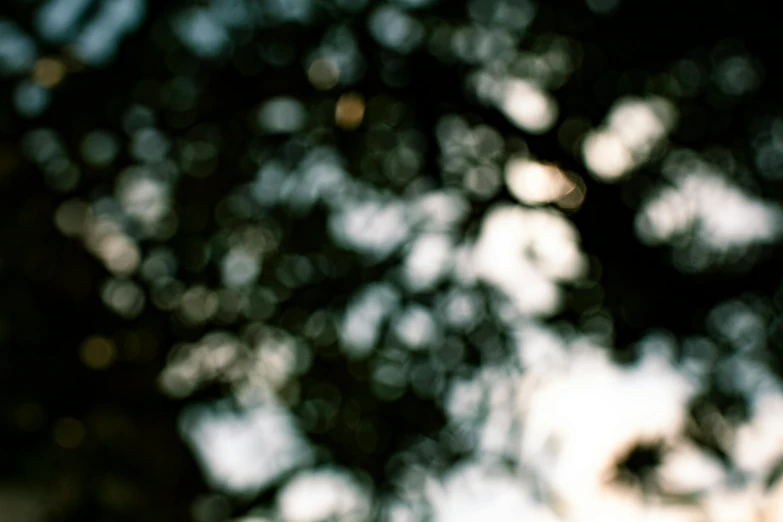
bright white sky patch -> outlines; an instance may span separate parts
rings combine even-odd
[[[454,379],[446,395],[445,409],[451,424],[470,434],[471,446],[475,453],[494,457],[503,457],[514,460],[519,457],[519,428],[523,419],[519,414],[517,407],[520,380],[518,370],[513,366],[508,367],[486,367],[476,373],[469,379]]]
[[[408,347],[412,349],[422,349],[432,345],[438,337],[438,326],[428,309],[419,305],[410,305],[398,315],[394,323],[394,327],[395,336]]]
[[[770,243],[778,238],[783,230],[783,210],[777,205],[764,201],[745,192],[732,184],[706,164],[698,163],[681,168],[670,174],[673,179],[671,185],[661,189],[644,203],[636,217],[636,232],[644,242],[651,244],[672,243],[676,254],[689,255],[691,270],[701,270],[720,260],[724,253],[746,249],[754,245]],[[686,238],[690,241],[680,241]]]
[[[523,378],[531,383],[525,386],[521,405],[526,419],[522,445],[522,460],[540,469],[560,495],[574,505],[592,502],[592,498],[601,490],[601,480],[620,454],[631,449],[637,442],[664,439],[671,440],[680,433],[684,425],[689,397],[693,391],[685,377],[654,354],[647,357],[635,368],[625,370],[614,365],[603,351],[588,345],[572,347],[574,354],[561,370],[553,368],[543,373],[535,372]]]
[[[370,518],[372,505],[369,491],[347,472],[339,469],[322,469],[314,471],[302,472],[289,481],[279,492],[277,500],[279,513],[285,522],[327,522],[337,520],[341,522],[364,522]]]
[[[459,465],[448,474],[440,484],[433,482],[429,484],[428,490],[434,510],[433,522],[475,522],[481,520],[501,522],[515,522],[522,520],[533,522],[555,522],[559,519],[545,506],[534,501],[530,494],[530,487],[513,474],[475,462],[467,462]]]
[[[521,314],[552,314],[560,305],[561,291],[556,281],[570,281],[579,278],[586,268],[586,260],[578,245],[578,233],[571,223],[557,213],[544,210],[507,206],[503,206],[490,211],[486,217],[473,252],[473,268],[478,277],[497,287],[509,296]]]
[[[658,478],[666,492],[674,494],[690,494],[705,491],[722,483],[726,478],[726,473],[722,465],[718,460],[692,445],[683,443],[666,455],[657,473]]]
[[[386,284],[378,283],[369,285],[353,298],[346,311],[340,326],[340,335],[343,349],[350,357],[365,357],[373,351],[379,339],[382,324],[387,318],[398,306],[399,296],[394,288]]]
[[[450,237],[444,234],[423,234],[413,241],[407,253],[403,266],[403,270],[406,286],[413,291],[427,290],[437,283],[445,274],[451,266],[454,246]]]
[[[406,214],[406,208],[403,203],[392,201],[369,200],[359,203],[348,205],[344,208],[331,214],[329,224],[331,232],[336,242],[376,260],[384,259],[400,246],[408,238],[409,226]]]
[[[417,198],[411,206],[410,213],[412,220],[418,226],[427,230],[436,231],[447,231],[466,218],[469,208],[468,204],[459,192],[437,191],[427,193]]]
[[[732,457],[741,470],[752,473],[761,478],[766,476],[783,455],[783,393],[771,393],[757,397],[753,406],[753,417],[737,430],[736,438],[732,452]]]
[[[311,454],[308,443],[296,429],[292,415],[285,409],[275,404],[270,404],[246,410],[235,411],[227,404],[219,403],[212,405],[196,405],[188,407],[180,417],[180,429],[183,437],[191,447],[198,460],[207,481],[216,489],[237,494],[253,495],[266,487],[285,473],[309,462]]]
[[[587,134],[584,140],[582,148],[584,160],[590,170],[604,180],[613,180],[620,177],[633,168],[634,160],[631,150],[626,146],[618,135],[609,131],[594,131]]]
[[[645,163],[654,149],[662,142],[673,127],[676,120],[676,110],[669,102],[661,98],[624,98],[615,103],[611,108],[605,122],[600,128],[590,132],[585,136],[582,147],[583,160],[590,171],[602,181],[610,182],[620,178]]]
[[[549,94],[532,83],[524,80],[519,79],[508,81],[499,107],[513,123],[520,128],[532,134],[541,134],[549,130],[556,121],[558,114],[558,104]]]

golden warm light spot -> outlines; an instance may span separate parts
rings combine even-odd
[[[62,418],[54,425],[53,436],[55,443],[61,447],[69,449],[76,448],[83,442],[85,434],[85,429],[82,423],[76,419],[72,418]]]
[[[323,90],[327,90],[336,86],[339,81],[340,73],[338,66],[331,60],[324,58],[320,58],[313,61],[308,69],[307,74],[309,81],[316,89]]]
[[[33,80],[40,86],[48,88],[54,87],[62,81],[66,72],[66,68],[63,62],[56,58],[47,57],[49,58],[41,58],[36,61],[33,67]]]
[[[361,125],[363,119],[365,108],[365,103],[364,99],[360,94],[354,93],[345,93],[338,99],[335,112],[335,120],[338,126],[345,130],[353,130],[357,128]]]
[[[579,207],[583,203],[586,191],[584,181],[575,174],[566,173],[554,165],[524,159],[511,160],[506,168],[506,183],[512,195],[522,202],[531,205],[554,203],[566,210],[573,210]]]
[[[94,336],[87,339],[80,347],[80,356],[84,365],[95,370],[101,370],[107,368],[114,362],[116,355],[116,350],[114,344],[111,340],[98,336]]]

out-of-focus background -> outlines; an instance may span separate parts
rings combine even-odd
[[[773,8],[746,2],[712,2],[695,9],[681,3],[584,0],[564,4],[530,0],[3,0],[0,17],[0,521],[291,522],[627,521],[738,522],[783,520],[783,337],[783,120],[779,20]]]

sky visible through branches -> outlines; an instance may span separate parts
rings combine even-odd
[[[4,436],[0,474],[0,520],[10,522],[86,521],[301,522],[619,521],[718,522],[783,520],[783,347],[781,343],[783,224],[783,135],[776,19],[761,5],[722,3],[694,13],[679,4],[633,4],[626,0],[583,0],[556,7],[532,0],[173,0],[8,0],[0,10],[0,419]]]

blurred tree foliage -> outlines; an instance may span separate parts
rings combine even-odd
[[[633,224],[641,203],[659,182],[663,152],[618,184],[589,177],[575,145],[588,129],[599,126],[614,103],[621,97],[655,95],[671,99],[679,115],[668,140],[677,147],[702,151],[714,161],[736,164],[733,182],[773,203],[783,200],[781,178],[765,175],[758,142],[767,119],[779,117],[778,33],[772,7],[725,1],[696,9],[676,3],[584,2],[403,1],[382,3],[358,0],[113,2],[121,10],[143,9],[137,24],[90,25],[111,2],[86,2],[77,20],[54,37],[40,13],[66,1],[8,0],[0,9],[0,376],[3,445],[0,475],[0,508],[22,514],[8,520],[218,520],[223,514],[194,515],[193,502],[211,491],[177,429],[183,401],[161,393],[160,380],[173,345],[197,342],[215,329],[246,337],[249,325],[262,323],[309,340],[312,360],[301,375],[278,391],[307,426],[310,441],[325,449],[318,459],[365,472],[383,492],[398,469],[393,458],[426,437],[438,438],[445,423],[439,392],[404,391],[390,400],[374,388],[378,359],[352,359],[340,351],[338,319],[360,290],[377,281],[400,284],[401,248],[375,259],[336,239],[329,226],[342,192],[330,193],[314,203],[260,204],[247,195],[260,169],[273,161],[291,171],[318,146],[341,157],[335,163],[384,198],[405,200],[450,185],[437,129],[445,116],[457,114],[471,127],[484,126],[503,139],[502,159],[527,150],[585,178],[585,203],[569,216],[581,235],[581,248],[590,258],[589,277],[600,286],[566,285],[565,305],[551,324],[589,324],[590,317],[612,317],[607,339],[618,362],[635,361],[634,343],[651,329],[666,328],[680,339],[702,334],[710,311],[721,301],[743,295],[775,316],[780,305],[780,244],[774,241],[692,274],[677,268],[669,245],[650,247],[640,241]],[[475,71],[491,58],[464,59],[448,39],[464,27],[509,35],[509,48],[534,54],[562,42],[574,66],[571,76],[552,89],[561,115],[547,133],[525,132],[470,88]],[[125,216],[121,255],[92,253],[85,235],[64,233],[81,214],[133,215],[133,202],[121,205],[123,176],[134,165],[154,170],[165,194],[160,212],[143,207],[136,222]],[[454,376],[503,358],[511,344],[489,313],[470,331],[445,335],[466,350]],[[350,425],[308,419],[307,402],[357,404],[375,441],[363,449]],[[471,200],[467,218],[452,231],[458,237],[476,235],[481,218],[496,204],[514,197],[498,180],[485,194],[456,186]],[[263,266],[250,285],[234,284],[222,263],[236,243],[260,245]],[[452,283],[440,282],[401,299],[432,309]],[[700,400],[741,416],[743,400],[715,387]],[[231,384],[218,380],[193,392],[184,402],[207,402],[231,395]],[[89,31],[118,33],[113,49],[90,53]],[[194,313],[166,302],[166,294],[193,290]],[[769,366],[780,373],[779,341],[770,318]],[[461,456],[452,447],[427,455],[436,470]],[[517,8],[531,21],[517,28],[497,10],[500,4]],[[229,509],[236,515],[272,499],[271,489],[252,501],[236,501]],[[146,272],[176,272],[168,288]],[[482,303],[496,299],[491,287],[479,285]],[[31,42],[35,54],[26,61],[23,40]],[[151,211],[155,223],[145,232],[143,220]]]

